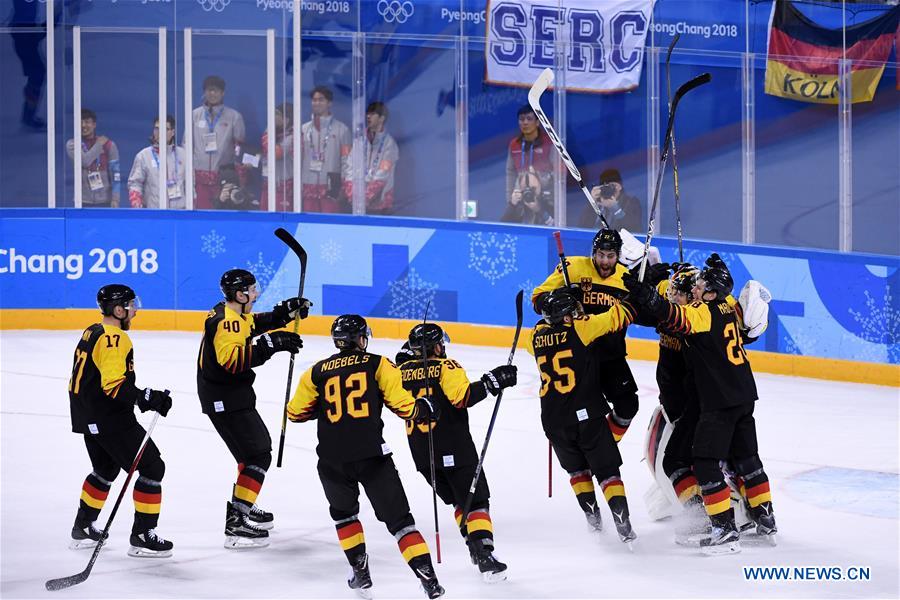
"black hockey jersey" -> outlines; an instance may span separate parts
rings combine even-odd
[[[132,342],[126,332],[118,327],[98,323],[90,326],[83,333],[75,349],[71,376],[68,389],[69,393],[72,430],[77,433],[106,434],[123,430],[135,424],[134,406],[141,392],[135,385]]]
[[[416,401],[403,387],[399,369],[387,358],[360,350],[345,349],[316,363],[303,373],[294,395],[287,407],[288,417],[292,422],[302,422],[318,418],[318,440],[317,453],[323,459],[332,462],[348,462],[392,453],[382,438],[383,422],[381,418],[382,407],[386,406],[403,419],[413,417]]]
[[[438,421],[432,421],[435,464],[437,469],[474,465],[479,460],[469,429],[467,406],[485,398],[486,391],[482,382],[470,383],[462,366],[454,360],[446,358],[429,358],[427,381],[430,399],[439,410]],[[428,440],[429,423],[415,423],[410,419],[405,423],[410,448],[417,470],[428,473],[430,467]],[[416,398],[426,396],[426,382],[424,362],[421,358],[405,362],[400,368],[404,387]]]
[[[588,346],[604,336],[615,335],[623,330],[634,318],[636,311],[628,302],[617,302],[604,313],[589,315],[575,319],[570,323],[549,324],[542,320],[535,325],[530,342],[529,350],[535,356],[541,379],[540,397],[542,423],[546,431],[589,419],[603,417],[610,409],[590,383],[589,371],[590,361]]]

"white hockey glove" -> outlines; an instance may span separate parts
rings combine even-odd
[[[739,302],[743,311],[743,317],[744,325],[747,330],[747,337],[758,338],[766,330],[768,323],[769,303],[771,299],[771,292],[756,280],[750,280],[745,285],[740,293]]]
[[[619,259],[620,262],[630,269],[634,266],[639,263],[643,256],[644,250],[644,244],[626,229],[619,229],[619,233],[622,240],[622,247]],[[655,247],[651,246],[648,253],[648,263],[652,265],[661,262],[659,250]]]

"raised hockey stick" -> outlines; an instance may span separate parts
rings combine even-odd
[[[668,113],[668,121],[660,159],[660,165],[657,176],[653,200],[650,209],[646,237],[639,275],[639,280],[643,281],[646,269],[650,245],[654,234],[655,214],[661,188],[666,165],[668,161],[669,151],[674,125],[674,119],[678,104],[683,96],[692,90],[711,81],[711,73],[702,73],[680,86],[672,97]]]
[[[554,145],[557,151],[570,174],[579,185],[590,205],[599,218],[604,229],[610,229],[609,225],[602,213],[601,209],[589,191],[579,171],[548,118],[542,109],[540,103],[540,98],[552,82],[554,78],[553,71],[546,67],[535,81],[528,93],[529,104]],[[623,243],[621,258],[626,264],[633,264],[640,260],[642,244],[629,232],[624,228],[619,230]]]
[[[276,237],[282,240],[297,256],[300,262],[300,275],[298,297],[303,297],[307,264],[307,254],[305,250],[302,246],[289,232],[282,228],[278,228],[275,232]],[[290,398],[292,379],[294,370],[295,354],[291,352],[289,362],[289,366],[282,419],[276,466],[280,468],[282,466],[282,462],[285,439],[287,419],[287,409]],[[298,333],[299,329],[299,318],[294,320],[294,325],[293,329],[294,333]]]
[[[680,198],[677,156],[674,125],[672,131],[671,145],[673,172],[674,198],[675,202],[676,227],[679,256],[679,262],[684,262],[683,241],[683,234],[680,205]],[[680,33],[676,33],[668,49],[665,64],[667,95],[669,101],[668,108],[671,109],[671,100],[672,96],[670,70],[670,62],[673,51],[680,37]]]
[[[88,578],[103,546],[107,540],[110,528],[133,475],[149,442],[151,434],[160,416],[158,412],[154,415],[127,475],[126,479],[118,496],[97,544],[85,569],[78,574],[46,581],[45,586],[48,591],[56,591],[68,588],[83,582]]]
[[[433,439],[433,421],[429,417],[428,424],[428,438],[430,470],[431,484],[433,495],[433,508],[435,532],[435,539],[437,563],[441,564],[441,553],[436,489],[436,474]],[[423,332],[421,349],[423,360],[425,383],[425,398],[430,401],[431,396],[430,389],[428,369],[428,358],[427,349],[425,345],[425,337]],[[423,320],[423,325],[427,322],[428,310],[430,306],[430,299],[426,305]]]
[[[461,514],[460,529],[465,535],[466,529],[466,520],[470,510],[479,478],[481,474],[486,454],[498,412],[503,393],[503,390],[499,390],[487,431],[486,436],[470,487]],[[523,290],[520,290],[515,297],[517,322],[511,350],[508,358],[507,365],[511,365],[513,361],[521,330],[523,321]]]
[[[553,233],[556,244],[560,261],[560,265],[562,272],[565,284],[567,288],[571,285],[571,280],[568,271],[568,266],[561,238],[561,232],[557,231]],[[553,469],[552,454],[552,444],[548,437],[548,497],[552,497],[552,473]]]

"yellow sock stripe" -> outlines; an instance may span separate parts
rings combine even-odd
[[[705,507],[708,515],[713,516],[724,512],[728,510],[731,506],[731,501],[730,497],[719,502],[711,504],[706,504]]]
[[[695,485],[691,485],[683,490],[679,497],[679,501],[683,503],[687,502],[692,496],[700,495],[700,491],[699,486]]]
[[[342,549],[346,551],[364,543],[365,541],[364,534],[361,532],[351,536],[344,539],[339,539],[340,544]]]
[[[604,496],[607,502],[612,498],[616,496],[625,496],[624,484],[619,483],[608,485],[603,491]]]
[[[245,487],[236,485],[234,489],[234,496],[250,504],[255,504],[258,494],[258,493]]]
[[[468,519],[467,522],[467,530],[470,534],[477,531],[486,531],[492,533],[492,523],[490,519]]]
[[[767,491],[763,493],[749,498],[748,499],[750,506],[755,508],[764,502],[771,501],[771,492]]]
[[[159,514],[160,512],[161,504],[152,504],[135,501],[134,503],[136,511],[141,513],[150,514]]]
[[[402,551],[402,555],[407,562],[418,556],[427,555],[429,551],[426,543],[422,543],[416,544],[409,546],[406,550]]]
[[[572,484],[572,488],[576,495],[584,493],[593,493],[595,488],[592,481],[586,481]]]
[[[105,500],[99,500],[89,495],[86,491],[82,491],[80,500],[92,508],[100,510],[104,506]]]

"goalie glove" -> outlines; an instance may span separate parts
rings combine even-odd
[[[746,335],[751,338],[758,338],[767,329],[768,321],[769,303],[771,299],[771,292],[756,280],[750,280],[745,285],[739,295],[739,302],[742,309],[744,326],[746,330]]]
[[[639,264],[644,254],[644,244],[627,230],[623,228],[618,231],[622,240],[622,246],[618,261],[630,269]],[[651,246],[648,251],[648,265],[653,265],[661,262],[661,256],[659,251],[656,247]]]

